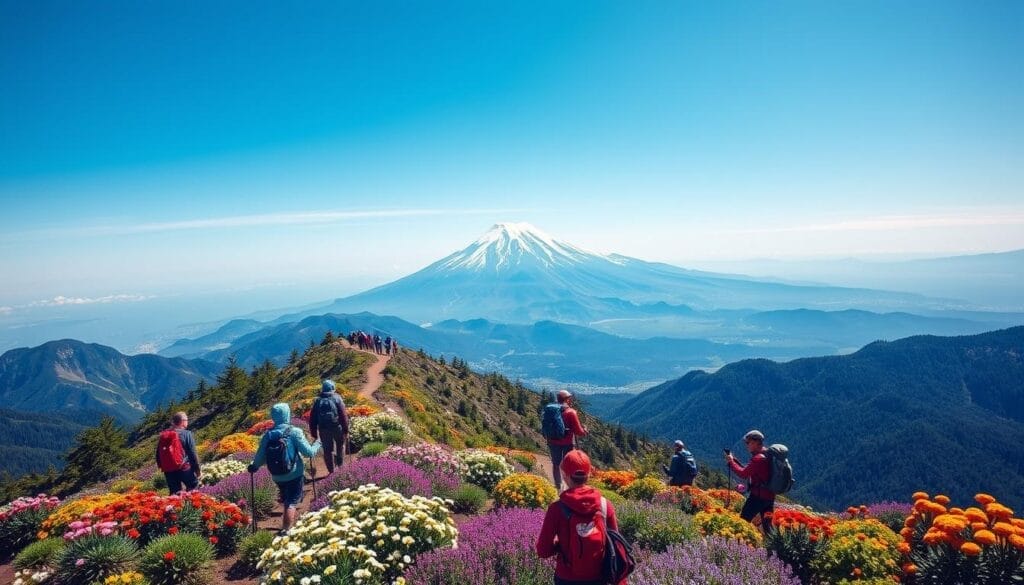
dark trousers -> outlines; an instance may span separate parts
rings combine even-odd
[[[692,486],[695,479],[691,478],[688,480],[670,480],[668,484],[671,487]]]
[[[748,496],[740,513],[741,518],[747,521],[751,521],[756,516],[761,515],[761,521],[762,529],[766,532],[771,531],[771,523],[770,519],[764,515],[774,511],[774,500],[768,500],[752,496]]]
[[[335,467],[340,467],[343,463],[345,447],[343,430],[339,427],[319,429],[319,436],[322,446],[323,456],[328,473],[334,472]]]
[[[606,582],[602,580],[594,581],[569,581],[555,576],[554,581],[554,585],[605,585]]]
[[[560,465],[563,458],[567,454],[573,449],[573,445],[553,445],[549,443],[550,456],[552,461],[554,486],[560,490],[562,485],[562,479],[560,473]]]
[[[164,472],[170,494],[176,494],[184,488],[191,491],[198,487],[198,481],[193,470],[188,469],[171,472]]]

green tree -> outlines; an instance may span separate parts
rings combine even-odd
[[[67,463],[65,474],[72,482],[75,488],[107,479],[119,471],[125,460],[127,435],[125,431],[119,427],[113,417],[105,416],[96,427],[84,430],[76,438],[76,445],[64,456]]]
[[[247,400],[250,406],[256,407],[270,401],[274,394],[277,369],[269,360],[265,360],[261,365],[253,370],[247,396]]]
[[[229,359],[224,371],[218,376],[217,381],[219,387],[222,391],[226,399],[231,402],[239,402],[243,397],[247,397],[250,384],[250,379],[247,373],[237,363],[235,356],[233,354]]]
[[[299,361],[300,357],[298,350],[293,348],[289,356],[287,364],[290,366],[295,364]]]

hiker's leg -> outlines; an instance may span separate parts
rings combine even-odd
[[[332,473],[335,467],[332,452],[336,447],[340,448],[340,446],[336,445],[336,437],[333,429],[325,428],[320,430],[321,447],[323,452],[322,454],[328,473]]]
[[[182,476],[181,481],[184,486],[186,490],[195,490],[198,486],[198,480],[196,477],[194,470],[189,469],[180,472]]]
[[[568,447],[566,446],[555,445],[549,444],[549,449],[552,462],[553,472],[553,479],[556,489],[560,491],[562,484],[562,479],[560,473],[560,465],[564,456],[568,451]]]
[[[304,484],[304,474],[300,474],[297,478],[278,484],[280,489],[284,508],[284,512],[282,518],[282,527],[286,530],[291,527],[295,519],[297,506],[302,500]]]
[[[182,490],[181,471],[175,471],[173,472],[166,472],[164,473],[170,495],[172,495],[177,493]]]
[[[345,445],[345,436],[341,428],[336,428],[334,431],[334,442],[335,446],[334,459],[336,467],[341,467],[344,461]]]

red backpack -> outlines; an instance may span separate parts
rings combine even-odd
[[[162,472],[170,472],[179,471],[185,468],[185,453],[178,433],[173,429],[169,429],[162,432],[159,437],[157,452],[158,466]]]
[[[589,516],[575,514],[571,508],[560,502],[565,516],[569,523],[569,545],[562,549],[563,561],[572,568],[574,577],[584,580],[598,580],[604,583],[617,585],[636,569],[636,565],[629,543],[617,532],[607,527],[607,500],[602,496],[599,511]]]

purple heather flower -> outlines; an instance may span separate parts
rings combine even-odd
[[[388,488],[407,496],[419,495],[429,497],[433,494],[431,479],[423,472],[403,462],[379,457],[370,457],[359,459],[336,470],[318,483],[322,496],[311,504],[310,510],[318,510],[328,505],[327,493],[372,484]]]
[[[629,580],[631,585],[663,585],[675,583],[713,583],[723,585],[800,585],[799,579],[793,576],[789,567],[777,559],[769,556],[765,549],[751,547],[738,541],[716,537],[708,537],[668,547],[665,552],[652,555],[644,559]]]

